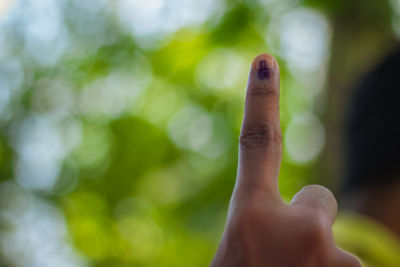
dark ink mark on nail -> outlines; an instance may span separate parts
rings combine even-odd
[[[270,77],[270,73],[271,69],[269,69],[265,60],[260,60],[259,63],[258,76],[258,78],[262,80],[264,79],[268,79]]]

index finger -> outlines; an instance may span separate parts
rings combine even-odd
[[[272,56],[267,54],[260,54],[252,62],[248,81],[243,122],[241,131],[239,149],[238,187],[243,186],[252,188],[257,187],[261,187],[270,190],[271,192],[278,193],[278,177],[281,159],[281,132],[279,118],[279,85],[280,81],[278,64]]]

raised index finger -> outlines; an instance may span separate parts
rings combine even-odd
[[[278,193],[278,177],[281,159],[281,132],[279,120],[279,69],[276,61],[271,55],[265,54],[260,54],[252,62],[248,81],[243,123],[241,130],[239,152],[238,187],[245,185],[250,188],[257,187],[261,187],[266,188],[273,192]]]

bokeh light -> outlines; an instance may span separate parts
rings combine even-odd
[[[281,76],[281,122],[284,139],[284,154],[279,185],[282,196],[287,201],[304,185],[315,180],[312,173],[323,153],[328,132],[325,126],[324,105],[328,96],[327,87],[332,41],[335,29],[327,12],[311,1],[285,0],[234,1],[226,0],[95,0],[0,0],[0,266],[21,267],[47,266],[68,267],[183,266],[207,266],[213,256],[224,226],[226,211],[236,174],[239,136],[247,78],[252,58],[259,53],[272,53],[278,59]],[[392,0],[393,29],[399,35],[399,1]]]
[[[285,144],[290,157],[296,162],[302,163],[307,162],[315,158],[321,151],[323,147],[325,140],[325,135],[324,128],[322,124],[319,119],[314,116],[310,114],[299,114],[288,124],[285,136]]]

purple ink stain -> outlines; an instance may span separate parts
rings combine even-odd
[[[260,80],[267,79],[269,78],[271,69],[269,69],[265,60],[260,60],[259,63],[259,68],[257,73]]]

